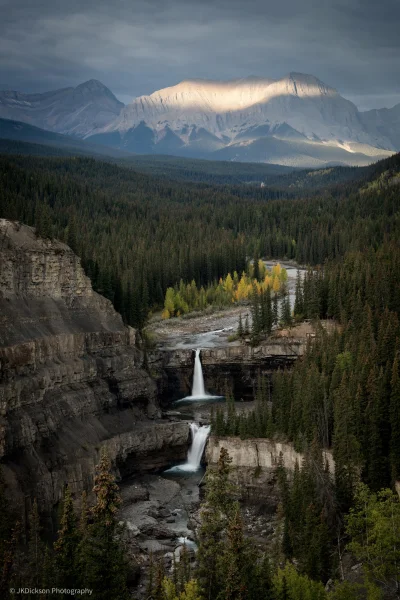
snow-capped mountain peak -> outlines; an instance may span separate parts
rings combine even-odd
[[[100,81],[92,79],[77,86],[43,94],[23,94],[16,92],[0,92],[0,117],[22,121],[56,132],[87,138],[99,143],[138,153],[163,153],[214,159],[257,161],[306,166],[321,166],[332,163],[353,164],[364,164],[387,155],[400,148],[399,110],[360,112],[354,104],[341,96],[339,92],[313,75],[292,72],[279,79],[275,79],[253,76],[231,80],[187,79],[176,84],[135,98],[126,107]]]

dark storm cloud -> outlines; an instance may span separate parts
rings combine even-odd
[[[39,91],[77,84],[89,78],[98,78],[126,101],[130,97],[151,92],[189,77],[199,77],[224,79],[253,75],[279,78],[290,71],[312,73],[364,108],[394,104],[400,101],[400,37],[398,33],[400,5],[398,0],[291,0],[185,0],[158,1],[154,0],[72,0],[62,3],[56,0],[0,0],[0,88]]]

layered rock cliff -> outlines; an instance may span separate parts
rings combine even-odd
[[[169,464],[169,449],[174,448],[174,459],[185,456],[188,438],[187,423],[169,423],[161,420],[156,398],[157,389],[154,382],[142,367],[142,356],[135,346],[135,330],[125,326],[109,301],[93,291],[76,255],[64,243],[37,238],[33,228],[0,219],[0,456],[8,482],[17,494],[37,496],[43,510],[48,510],[60,500],[67,481],[75,493],[91,487],[100,447],[105,444],[117,469],[124,474]]]
[[[281,462],[287,470],[293,471],[297,462],[301,467],[303,455],[295,450],[292,443],[286,442],[279,442],[274,440],[263,438],[242,439],[235,437],[219,438],[215,436],[211,436],[208,441],[206,451],[206,456],[208,464],[217,464],[219,459],[221,449],[225,448],[232,460],[232,466],[235,468],[265,469],[274,470]],[[328,464],[330,472],[334,473],[334,463],[332,453],[328,450],[323,450],[323,456],[324,460]]]

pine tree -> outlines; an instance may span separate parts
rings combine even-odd
[[[252,321],[251,338],[252,344],[255,345],[259,342],[260,333],[262,328],[261,318],[261,314],[257,289],[254,284],[253,287],[251,301],[252,302],[251,307]]]
[[[253,278],[257,281],[261,280],[260,279],[259,260],[257,254],[254,258],[253,263]]]
[[[377,494],[372,493],[365,484],[359,484],[355,499],[355,504],[346,519],[346,533],[352,537],[348,548],[357,558],[363,562],[363,566],[370,578],[374,579],[386,588],[389,593],[398,595],[400,591],[400,503],[397,494],[389,489],[382,490]]]
[[[77,254],[78,254],[79,250],[77,236],[76,218],[74,213],[74,215],[70,218],[68,225],[68,230],[67,243],[70,248]]]
[[[279,315],[278,300],[278,296],[275,292],[273,299],[272,316],[272,321],[274,326],[277,326],[279,322]]]
[[[390,450],[390,457],[392,481],[397,481],[400,477],[400,386],[399,363],[397,355],[393,363],[391,383],[390,410],[390,423],[391,427]]]
[[[45,238],[52,238],[52,224],[51,213],[48,205],[44,203],[39,203],[36,205],[35,216],[35,220],[36,234],[40,237]]]
[[[41,587],[46,590],[54,587],[54,584],[57,580],[58,573],[55,566],[54,557],[49,547],[50,546],[46,546],[43,562],[43,569]],[[47,594],[43,594],[42,600],[46,598],[54,599],[54,595],[46,593]],[[79,581],[79,577],[75,576],[77,577],[72,581],[71,587],[75,587]],[[74,563],[76,560],[76,555],[74,558]]]
[[[57,583],[60,588],[72,588],[76,585],[78,569],[77,564],[78,550],[78,546],[80,542],[80,535],[74,510],[70,489],[67,487],[65,491],[62,517],[57,539],[54,545],[55,555],[55,564],[57,572]]]
[[[116,515],[120,502],[119,490],[111,471],[111,463],[105,450],[103,449],[95,478],[95,484],[93,490],[96,496],[96,503],[91,512],[92,522],[87,525],[87,534],[83,537],[79,550],[79,555],[83,577],[82,586],[93,589],[93,595],[99,600],[127,600],[127,567],[124,552],[118,537],[118,529]]]
[[[221,561],[224,574],[225,574],[223,586],[219,598],[226,600],[248,600],[247,578],[251,578],[251,566],[248,558],[248,554],[243,533],[243,525],[240,513],[239,504],[234,507],[234,511],[227,528],[227,541]]]
[[[384,421],[387,418],[382,410],[382,404],[384,396],[383,379],[383,372],[381,368],[379,371],[377,366],[373,365],[368,377],[367,387],[368,399],[368,405],[366,417],[366,423],[368,439],[366,470],[366,480],[373,491],[378,490],[389,483],[390,479],[388,459],[384,451],[384,445],[386,441],[382,437]]]
[[[29,515],[28,522],[29,529],[28,533],[27,554],[27,563],[29,574],[30,584],[40,588],[43,569],[44,552],[45,548],[41,538],[41,529],[37,500],[35,499],[33,503],[32,508]]]
[[[357,481],[358,471],[357,467],[360,463],[359,446],[355,433],[355,422],[352,396],[349,388],[347,375],[344,371],[341,383],[335,395],[334,431],[333,448],[333,455],[335,462],[335,476],[338,498],[343,510],[346,511],[351,504],[354,488]]]
[[[217,598],[222,588],[223,582],[216,557],[222,556],[224,547],[223,534],[226,529],[227,524],[232,515],[235,504],[235,495],[236,491],[230,480],[231,460],[227,451],[222,447],[220,457],[216,468],[207,471],[206,490],[205,502],[202,508],[202,523],[199,531],[198,569],[197,576],[205,598]]]
[[[301,279],[300,272],[301,271],[297,270],[296,280],[295,295],[294,312],[295,316],[301,317],[304,313],[303,297],[302,284]]]
[[[290,325],[292,321],[291,313],[290,302],[289,296],[285,296],[282,301],[282,305],[281,310],[282,311],[281,318],[284,324],[286,325]]]

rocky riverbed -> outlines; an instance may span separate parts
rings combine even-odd
[[[171,569],[174,558],[178,562],[184,543],[194,561],[196,533],[193,528],[194,522],[193,518],[200,506],[199,484],[204,475],[204,469],[200,469],[195,473],[183,474],[163,472],[157,475],[147,475],[131,479],[124,482],[121,487],[122,505],[119,515],[120,522],[124,525],[124,536],[129,549],[129,554],[134,555],[138,566],[136,576],[140,580],[138,590],[139,594],[144,594],[149,563],[152,557],[156,560],[163,560],[167,571]]]
[[[247,316],[251,327],[251,318],[250,303],[219,310],[209,308],[209,312],[195,313],[181,317],[162,321],[159,317],[155,317],[148,327],[148,331],[152,332],[155,336],[161,349],[177,349],[216,348],[239,345],[240,341],[229,341],[229,337],[237,331],[240,313],[244,321]],[[303,278],[305,269],[290,263],[284,263],[280,262],[281,266],[286,269],[288,277],[287,282],[287,289],[292,309],[294,305],[296,277],[298,270]],[[269,270],[280,261],[266,261],[265,265]]]

